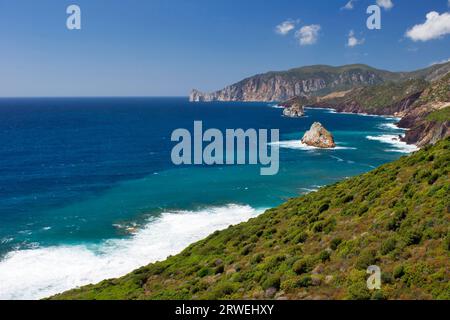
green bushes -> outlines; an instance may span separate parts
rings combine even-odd
[[[310,272],[313,269],[314,265],[312,258],[308,257],[304,257],[306,258],[303,258],[294,263],[292,269],[295,273],[299,275]]]
[[[320,261],[325,262],[330,261],[331,253],[325,250],[323,251],[319,254],[319,257]]]
[[[371,265],[374,265],[376,262],[377,261],[376,252],[375,250],[364,250],[360,255],[357,260],[356,263],[356,267],[359,269],[364,270]]]
[[[299,244],[299,243],[303,243],[307,240],[308,236],[306,232],[300,232],[296,237],[295,235],[294,242],[294,243]]]
[[[264,258],[264,254],[260,253],[256,254],[252,257],[251,263],[254,264],[259,264]]]
[[[202,268],[197,272],[197,276],[202,278],[203,277],[207,276],[211,274],[211,269],[206,267],[203,268]]]
[[[307,275],[304,275],[299,279],[297,283],[297,287],[304,288],[308,287],[312,285],[312,280],[311,276]]]
[[[406,233],[405,238],[406,245],[414,245],[419,244],[422,238],[422,233],[420,230],[416,229],[415,230],[411,230]]]
[[[280,287],[281,281],[279,276],[275,275],[270,275],[272,276],[267,277],[267,279],[263,282],[262,287],[265,291],[266,290],[270,288],[274,288],[278,290],[280,289]]]
[[[382,243],[380,251],[382,255],[385,255],[389,253],[395,249],[397,244],[397,240],[395,237],[391,237]]]
[[[331,241],[330,246],[331,250],[335,251],[336,249],[337,251],[338,246],[342,243],[343,239],[339,238],[336,238]]]
[[[371,297],[371,292],[369,291],[365,282],[359,282],[352,284],[348,289],[348,299],[353,300],[369,300]]]
[[[403,277],[405,273],[405,270],[403,265],[400,265],[396,267],[395,268],[393,272],[393,276],[395,279],[399,279]]]
[[[403,220],[406,218],[406,209],[402,208],[396,211],[392,219],[388,222],[387,227],[387,229],[391,231],[395,231],[399,229]]]

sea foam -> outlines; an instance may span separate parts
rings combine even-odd
[[[378,141],[382,143],[391,145],[394,149],[385,149],[386,152],[410,153],[411,153],[420,149],[418,147],[414,145],[410,145],[405,142],[401,141],[399,136],[395,135],[383,134],[384,135],[374,136],[367,136],[366,139],[374,141]]]
[[[264,210],[258,210],[248,206],[231,204],[223,207],[213,207],[195,211],[180,211],[163,213],[160,217],[152,221],[130,238],[108,240],[99,245],[58,246],[10,252],[0,263],[0,300],[7,299],[37,299],[47,297],[80,286],[98,282],[105,279],[119,277],[139,267],[149,263],[162,260],[169,256],[180,252],[190,244],[203,238],[217,230],[225,229],[230,225],[246,221],[261,214]]]
[[[307,145],[299,140],[287,140],[285,141],[281,141],[273,143],[271,144],[273,145],[277,145],[281,148],[295,149],[302,150],[352,150],[356,150],[356,148],[351,147],[337,146],[333,148],[329,148],[325,149]]]

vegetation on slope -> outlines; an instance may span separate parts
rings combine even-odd
[[[416,103],[416,105],[427,105],[446,102],[450,102],[450,72],[439,80],[434,82],[424,91],[419,99]]]
[[[450,106],[439,110],[437,110],[429,114],[426,119],[429,121],[433,121],[441,123],[450,121]]]
[[[232,299],[273,298],[306,299],[318,298],[329,299],[450,299],[449,263],[450,237],[449,223],[450,197],[450,138],[363,175],[323,188],[317,192],[294,199],[247,222],[216,232],[204,240],[191,245],[180,254],[142,268],[119,279],[108,280],[59,295],[55,299]],[[371,292],[366,287],[366,268],[374,263],[382,269],[382,290]]]
[[[429,84],[428,82],[422,79],[417,80],[408,80],[401,82],[388,82],[373,86],[366,86],[361,88],[357,88],[340,97],[322,98],[320,100],[320,105],[326,105],[341,108],[339,111],[348,111],[352,110],[360,112],[364,112],[374,114],[389,114],[385,112],[390,112],[394,113],[412,104],[419,96],[421,92],[425,90]],[[401,102],[416,94],[418,97],[410,102],[403,104]]]

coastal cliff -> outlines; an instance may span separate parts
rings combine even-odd
[[[286,100],[296,96],[319,96],[338,91],[342,91],[364,86],[378,85],[387,82],[397,82],[412,79],[423,79],[427,81],[434,81],[450,70],[450,63],[446,63],[411,72],[392,72],[378,69],[365,65],[359,64],[336,67],[323,65],[310,66],[292,69],[287,71],[271,72],[250,77],[239,82],[228,86],[221,90],[211,93],[204,93],[198,90],[193,90],[189,97],[191,102],[232,101],[264,101],[269,102]]]
[[[403,117],[399,123],[399,127],[410,129],[406,133],[404,141],[408,143],[413,143],[421,147],[447,137],[450,136],[450,73],[441,79],[434,82],[424,90],[414,104]]]
[[[325,96],[310,99],[310,105],[318,107],[330,107],[339,112],[379,115],[387,115],[400,117],[399,127],[408,129],[403,140],[410,144],[415,144],[421,147],[449,136],[450,119],[447,111],[450,104],[450,72],[441,78],[430,83],[422,79],[412,80],[396,83],[391,82],[369,87],[358,88],[344,92],[338,92]]]

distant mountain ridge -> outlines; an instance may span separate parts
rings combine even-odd
[[[250,77],[212,93],[204,93],[198,90],[193,90],[190,95],[190,102],[233,101],[283,101],[296,96],[316,96],[325,95],[333,92],[353,89],[359,87],[377,85],[388,82],[399,82],[411,79],[422,79],[428,81],[435,81],[450,71],[450,63],[433,65],[413,72],[394,72],[378,69],[362,64],[356,64],[340,66],[315,65],[291,69],[286,71],[270,72]]]

